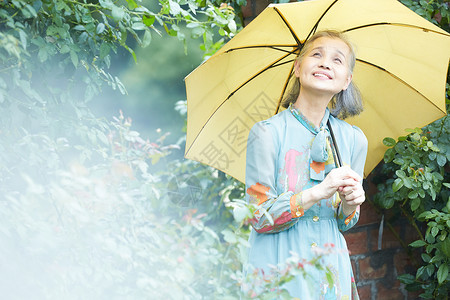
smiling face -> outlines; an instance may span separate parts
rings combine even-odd
[[[301,86],[300,93],[305,92],[320,93],[331,97],[341,91],[346,89],[350,83],[352,77],[349,66],[350,50],[346,43],[338,38],[320,37],[314,41],[300,61],[296,61],[295,66],[295,75],[300,81]]]

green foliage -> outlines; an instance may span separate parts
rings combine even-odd
[[[195,215],[191,209],[181,214],[176,204],[164,203],[158,184],[158,177],[148,172],[148,167],[177,146],[145,141],[130,128],[131,122],[121,116],[111,123],[113,129],[108,136],[109,149],[104,163],[89,167],[74,162],[70,169],[58,171],[57,178],[42,185],[25,176],[26,184],[22,193],[10,193],[0,202],[3,225],[1,231],[2,257],[11,268],[1,271],[9,274],[7,283],[2,288],[2,295],[7,298],[24,298],[60,299],[83,298],[107,299],[118,297],[137,299],[200,299],[208,295],[219,294],[236,295],[239,289],[230,279],[218,274],[233,268],[240,268],[238,260],[225,250],[228,244],[222,242],[221,237],[203,223],[206,214]],[[27,291],[19,291],[17,286],[29,286]]]
[[[450,288],[450,279],[448,275],[448,267],[450,260],[448,240],[450,220],[450,201],[449,184],[450,178],[448,170],[450,150],[449,139],[450,120],[448,116],[428,126],[424,130],[417,128],[409,131],[410,135],[401,137],[396,141],[390,138],[384,139],[384,144],[390,147],[385,154],[385,164],[379,176],[385,180],[378,185],[379,191],[374,197],[375,203],[385,209],[400,209],[401,211],[418,231],[418,235],[423,236],[420,229],[422,223],[426,225],[425,237],[410,244],[411,247],[423,249],[422,257],[423,265],[418,268],[414,281],[410,276],[398,277],[410,290],[423,289],[421,296],[426,299],[435,299],[447,295]]]
[[[421,16],[442,28],[448,32],[450,32],[450,28],[449,26],[450,20],[449,5],[448,1],[444,0],[400,0],[402,3]]]
[[[106,84],[125,95],[126,90],[119,78],[108,71],[112,60],[121,48],[126,50],[136,60],[134,45],[145,47],[150,43],[152,34],[161,34],[161,28],[172,28],[167,32],[184,41],[186,33],[176,30],[182,24],[203,28],[203,33],[211,42],[216,28],[223,28],[225,37],[231,37],[234,33],[226,28],[234,17],[232,10],[218,8],[208,1],[184,1],[181,6],[177,1],[161,1],[161,5],[155,13],[136,1],[118,1],[104,0],[96,2],[55,0],[39,1],[17,1],[0,1],[0,112],[3,116],[0,122],[1,137],[0,144],[0,166],[1,190],[15,189],[24,183],[18,174],[26,172],[38,181],[46,181],[55,172],[74,159],[95,161],[104,159],[104,149],[107,145],[105,135],[108,125],[103,119],[98,119],[87,106],[102,90]],[[188,32],[195,36],[195,29]]]
[[[126,95],[126,90],[120,79],[109,70],[123,49],[138,61],[134,48],[152,43],[152,35],[165,33],[184,41],[189,36],[203,39],[203,50],[210,54],[238,30],[232,6],[201,0],[161,0],[156,12],[136,1],[83,1],[61,0],[23,1],[0,1],[0,151],[0,214],[2,221],[0,232],[0,256],[2,267],[0,288],[4,298],[106,299],[117,298],[148,299],[239,299],[242,284],[248,280],[241,271],[248,247],[248,222],[243,219],[234,224],[230,208],[235,199],[242,199],[242,185],[218,171],[190,162],[168,160],[173,153],[180,150],[178,145],[165,145],[166,134],[151,142],[131,128],[131,121],[121,114],[111,122],[93,114],[88,105],[108,85]],[[273,270],[280,275],[275,282],[260,281],[259,289],[265,290],[274,284],[286,282],[291,276],[287,270]],[[304,263],[323,269],[320,258],[327,253],[319,253],[313,261]]]

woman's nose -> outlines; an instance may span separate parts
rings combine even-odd
[[[318,66],[325,69],[330,69],[329,65],[327,63],[323,63]]]
[[[320,62],[319,64],[319,68],[320,67],[327,69],[330,69],[330,64],[329,60],[325,57],[323,57]]]

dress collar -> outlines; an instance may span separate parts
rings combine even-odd
[[[290,104],[289,109],[295,118],[305,127],[312,133],[316,136],[320,131],[324,130],[328,130],[326,125],[330,114],[328,108],[326,108],[324,116],[321,121],[319,129],[318,127],[317,127],[311,122],[298,110],[294,108],[292,104]]]

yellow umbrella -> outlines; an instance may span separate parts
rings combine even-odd
[[[293,63],[304,41],[316,31],[327,29],[343,31],[356,46],[357,58],[353,79],[362,93],[365,110],[360,116],[345,120],[363,129],[369,141],[368,155],[365,170],[365,176],[380,162],[386,149],[381,142],[384,137],[397,137],[403,135],[406,128],[422,127],[445,115],[445,88],[450,52],[450,34],[414,13],[396,0],[314,0],[301,2],[271,5],[215,54],[186,77],[188,115],[185,157],[204,163],[220,170],[243,182],[245,177],[245,160],[248,132],[254,123],[268,118],[280,111],[280,102],[287,87],[289,77],[293,69]]]

